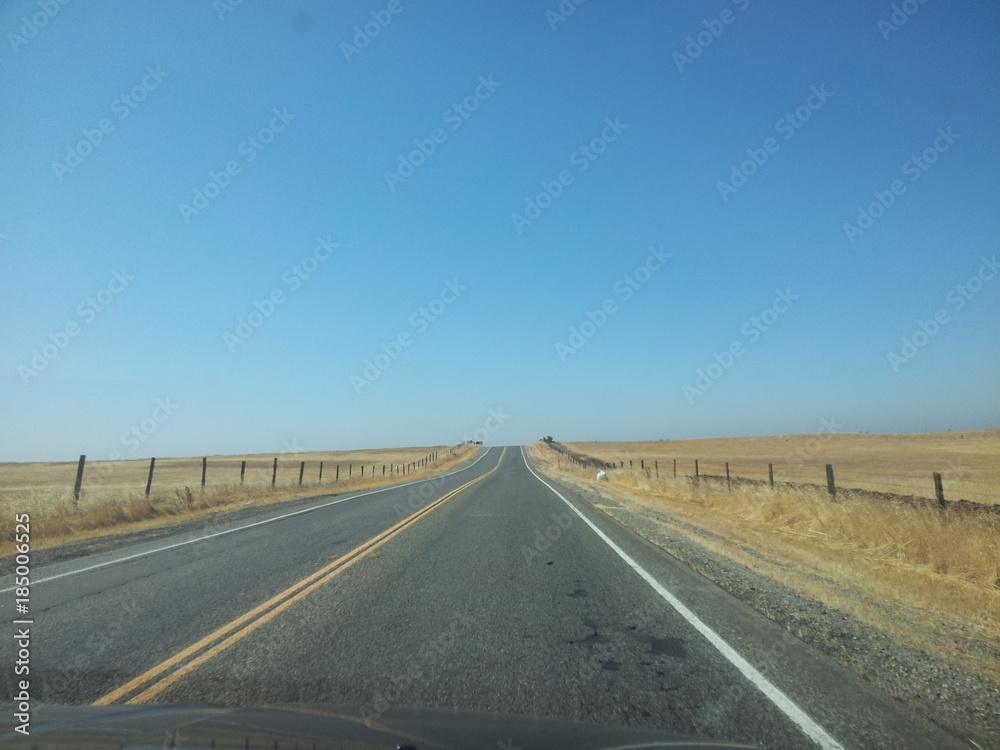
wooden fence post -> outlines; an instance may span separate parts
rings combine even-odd
[[[145,490],[145,496],[148,498],[150,494],[153,475],[155,463],[155,457],[150,459],[147,483]]]
[[[698,459],[695,459],[695,481],[698,482],[700,481],[699,463]]]
[[[207,462],[207,457],[202,457],[202,469],[201,484],[203,490],[206,484]]]
[[[836,496],[836,489],[833,469],[832,464],[827,464],[826,467],[827,485],[829,494],[832,496]]]
[[[655,473],[656,477],[659,477],[658,464],[658,460],[656,460],[655,463]]]
[[[275,487],[276,481],[276,474],[278,466],[278,459],[276,456],[273,460],[272,481],[272,488]]]
[[[246,460],[241,460],[240,480],[240,484],[244,483],[246,463]]]
[[[81,455],[79,458],[76,478],[74,488],[74,505],[78,503],[80,497],[82,486],[82,481],[86,459],[86,455]]]
[[[942,477],[940,473],[934,471],[933,477],[937,502],[940,508],[946,508],[946,503],[943,488]]]
[[[318,480],[320,484],[322,483],[323,467],[323,462],[321,461],[319,465],[319,480]]]
[[[726,473],[727,485],[727,489],[731,489],[731,483],[730,472],[729,461],[725,462]]]
[[[299,486],[303,485],[302,484],[303,478],[304,473],[305,461],[301,461],[300,465]]]
[[[773,466],[772,462],[768,464],[769,478],[769,484],[773,489],[774,483]]]
[[[335,477],[335,482],[340,480],[339,479],[339,475],[340,469],[339,464],[340,463],[336,464]]]
[[[675,458],[673,461],[673,478],[676,479],[677,477],[677,461]]]

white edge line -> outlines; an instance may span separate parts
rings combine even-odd
[[[811,739],[825,750],[846,750],[785,694],[765,677],[720,636],[700,619],[614,542],[566,498],[532,469],[521,446],[522,457],[529,471],[577,514],[598,536],[686,620],[697,630],[756,687]]]
[[[86,567],[69,571],[31,582],[32,587],[66,577],[126,562],[150,555],[156,554],[180,547],[218,537],[314,511],[350,500],[429,481],[444,478],[472,468],[496,446],[492,446],[485,450],[481,456],[468,466],[442,475],[429,477],[370,491],[292,512],[279,516],[247,524],[242,526],[153,549]],[[13,591],[16,587],[0,589],[0,595]]]

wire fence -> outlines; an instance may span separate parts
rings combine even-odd
[[[74,504],[89,493],[123,488],[144,493],[147,498],[154,491],[167,491],[184,488],[210,488],[240,486],[281,489],[323,486],[393,478],[402,478],[431,468],[442,456],[437,448],[421,455],[414,450],[410,456],[397,451],[385,456],[357,454],[344,459],[308,458],[293,455],[236,457],[225,456],[106,461],[88,462],[84,454],[78,461],[37,465],[8,464],[0,467],[4,479],[0,484],[0,492],[8,497],[50,491],[71,491]]]
[[[924,475],[910,475],[866,472],[852,467],[848,461],[838,465],[815,462],[773,462],[726,461],[713,458],[705,460],[691,457],[660,459],[620,459],[616,461],[575,452],[557,444],[548,445],[579,467],[612,471],[638,472],[650,478],[685,479],[696,482],[720,482],[730,486],[747,483],[774,486],[811,486],[825,488],[831,496],[847,491],[915,498],[934,502],[941,506],[958,502],[995,506],[1000,504],[1000,480],[980,479],[967,476],[968,469],[942,467],[944,471],[929,470]]]

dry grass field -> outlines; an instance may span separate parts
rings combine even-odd
[[[86,461],[80,500],[75,502],[73,489],[78,462],[0,463],[0,512],[7,520],[24,511],[31,515],[32,549],[40,549],[75,541],[160,526],[236,507],[300,498],[322,491],[337,492],[358,490],[436,474],[447,470],[476,452],[476,446],[466,445],[327,452],[218,456],[207,456],[206,485],[201,487],[202,458],[157,458],[150,495],[144,495],[150,460]],[[0,539],[0,556],[12,554],[13,546],[10,538]],[[437,459],[425,465],[410,467],[436,451]],[[273,458],[278,457],[276,480],[272,488]],[[306,465],[301,486],[298,477],[302,460]],[[245,477],[240,481],[241,462],[246,461]],[[322,482],[319,476],[320,461],[323,465]]]
[[[637,512],[671,535],[680,534],[794,590],[858,618],[911,645],[959,663],[1000,683],[1000,514],[945,511],[862,497],[840,497],[833,503],[824,486],[775,486],[692,480],[672,477],[672,460],[699,457],[717,461],[727,456],[733,466],[758,464],[774,458],[774,447],[806,445],[809,435],[649,443],[573,443],[565,447],[592,456],[624,462],[626,468],[609,471],[609,482],[596,482],[596,469],[580,467],[542,442],[530,449],[545,472],[589,489],[607,500],[598,507],[616,518]],[[960,461],[967,479],[978,481],[985,494],[977,500],[996,503],[999,430],[950,435],[876,436],[833,436],[825,445],[819,468],[827,461],[853,467],[870,475],[880,470],[903,478],[911,471]],[[660,478],[639,469],[639,457],[660,461]],[[669,456],[670,471],[663,470]]]
[[[638,467],[641,459],[651,466],[659,460],[660,477],[673,476],[673,460],[677,461],[678,475],[694,475],[694,460],[699,459],[699,474],[725,476],[725,462],[730,462],[730,475],[760,480],[768,480],[768,463],[773,464],[775,481],[826,485],[825,464],[833,464],[837,486],[935,499],[933,472],[941,473],[946,499],[990,503],[1000,503],[1000,429],[906,435],[889,435],[834,432],[822,426],[817,434],[740,437],[628,443],[598,442],[565,443],[568,449],[608,461]]]

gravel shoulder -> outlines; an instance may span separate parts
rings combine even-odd
[[[627,503],[582,484],[565,482],[547,473],[549,478],[583,498],[621,524],[638,533],[804,641],[952,733],[975,740],[969,747],[1000,747],[1000,687],[980,675],[971,673],[941,658],[902,643],[878,629],[821,602],[801,594],[706,547],[704,543],[717,535],[665,511]],[[745,553],[767,559],[761,551],[741,548]]]

